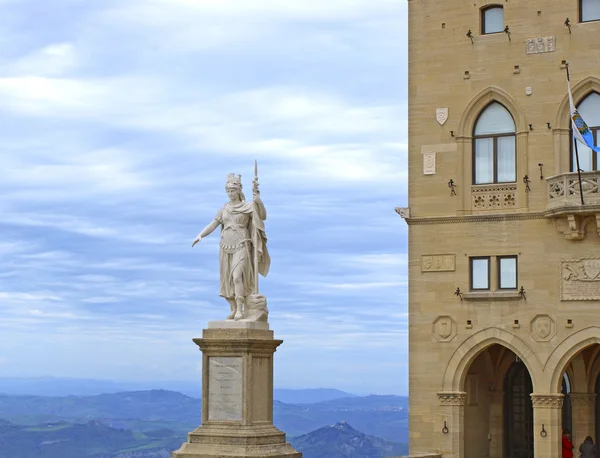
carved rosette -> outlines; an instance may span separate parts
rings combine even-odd
[[[463,406],[466,404],[467,394],[466,392],[438,392],[437,394],[440,407],[441,406]]]
[[[569,393],[569,397],[572,407],[591,407],[595,406],[596,394],[590,393]]]
[[[544,408],[561,409],[563,405],[563,401],[564,395],[560,394],[531,394],[532,403],[534,408]]]

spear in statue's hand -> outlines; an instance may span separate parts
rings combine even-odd
[[[253,262],[254,266],[255,294],[258,294],[259,291],[258,286],[258,272],[259,268],[258,263],[258,231],[257,227],[253,224]],[[257,160],[255,160],[254,169],[253,192],[253,198],[256,200],[259,194],[258,185],[258,169]],[[258,215],[253,215],[254,222],[258,221]],[[256,213],[256,203],[254,203],[254,207],[253,212]]]

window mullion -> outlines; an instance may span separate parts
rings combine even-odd
[[[498,175],[497,168],[498,170],[497,157],[497,153],[498,137],[496,136],[494,137],[493,138],[493,181],[494,183],[498,183]]]

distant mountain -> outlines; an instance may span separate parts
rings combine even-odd
[[[343,398],[355,397],[356,395],[335,389],[326,389],[320,388],[318,389],[274,389],[274,399],[287,404],[308,404],[333,400]]]
[[[0,458],[139,458],[169,458],[171,451],[176,449],[186,440],[185,436],[179,436],[169,430],[158,430],[154,432],[142,433],[112,428],[94,420],[85,424],[51,423],[33,426],[23,426],[11,425],[4,422],[0,424]]]
[[[377,436],[395,442],[402,442],[408,439],[408,398],[396,396],[373,396],[345,398],[318,403],[302,405],[289,405],[274,401],[274,423],[291,436],[297,436],[320,427],[329,425],[344,421],[354,426],[367,434]]]
[[[201,380],[192,382],[182,381],[140,382],[118,382],[107,380],[85,379],[55,377],[23,378],[5,377],[0,379],[0,394],[13,395],[54,396],[91,396],[103,394],[113,394],[121,392],[144,391],[159,389],[178,392],[194,398],[201,398]],[[274,391],[274,399],[290,404],[298,404],[319,402],[342,398],[356,395],[335,389],[318,388],[314,389],[276,389]]]
[[[0,417],[20,425],[33,425],[48,422],[66,421],[70,423],[83,423],[95,419],[110,427],[145,432],[155,429],[166,428],[180,434],[184,434],[199,426],[201,419],[201,400],[178,393],[164,390],[152,390],[88,396],[47,397],[39,396],[14,396],[0,395]],[[408,401],[406,397],[390,396],[369,396],[336,399],[312,404],[289,404],[274,401],[274,424],[291,436],[298,436],[341,421],[345,421],[367,434],[398,442],[406,441],[408,433]]]
[[[165,458],[169,458],[171,451],[178,449],[186,439],[185,435],[179,435],[168,429],[158,429],[144,433],[109,427],[101,422],[93,420],[83,424],[76,424],[64,422],[49,423],[32,426],[18,426],[5,421],[0,421],[0,458]],[[404,454],[408,451],[406,444],[394,443],[363,434],[344,422],[340,422],[335,425],[324,427],[310,433],[289,440],[296,450],[303,452],[303,458],[378,458]]]
[[[304,435],[289,439],[292,446],[298,451],[303,452],[303,458],[378,458],[405,455],[408,451],[408,446],[404,443],[389,442],[376,437],[366,435],[355,429],[345,422],[339,422],[333,425],[324,427]]]
[[[130,391],[146,391],[157,389],[180,392],[188,396],[197,398],[201,397],[201,379],[196,382],[176,381],[150,382],[118,382],[107,380],[86,379],[55,377],[25,378],[5,377],[0,379],[0,394],[15,395],[54,396],[91,396],[103,394],[111,394]]]
[[[127,392],[84,397],[79,396],[57,397],[27,396],[14,396],[0,395],[0,418],[4,418],[14,422],[23,422],[17,419],[24,417],[40,418],[46,421],[65,419],[69,421],[77,420],[82,421],[93,419],[142,419],[148,421],[154,421],[193,422],[197,424],[200,418],[201,408],[200,400],[189,397],[180,393],[162,390],[153,390],[149,391]]]

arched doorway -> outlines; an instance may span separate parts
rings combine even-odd
[[[505,377],[504,388],[505,405],[504,412],[504,425],[505,429],[504,440],[505,456],[508,458],[532,458],[534,449],[533,446],[533,409],[531,395],[533,388],[531,377],[526,367],[522,361],[516,358],[508,370]]]
[[[531,396],[533,389],[532,379],[526,366],[514,352],[500,344],[493,344],[481,352],[472,362],[468,368],[464,382],[464,390],[467,395],[464,412],[464,458],[533,458],[533,410]]]
[[[597,379],[600,372],[600,344],[592,343],[583,347],[573,354],[567,353],[569,359],[557,367],[558,370],[553,377],[553,383],[560,384],[561,393],[564,395],[562,407],[562,429],[568,429],[571,433],[572,441],[576,450],[588,435],[600,439],[600,430],[598,426],[598,406],[596,397],[599,388]]]

